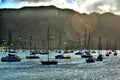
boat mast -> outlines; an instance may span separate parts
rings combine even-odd
[[[100,54],[101,46],[102,46],[101,43],[101,37],[99,37],[98,48],[99,53],[98,51],[99,55]]]
[[[37,50],[41,49],[40,48],[39,46],[40,46],[39,40],[37,43],[38,45],[37,46]]]
[[[115,41],[114,51],[115,50],[116,52],[116,47],[117,41]]]
[[[43,52],[45,49],[45,45],[44,47],[45,43],[43,39],[42,41],[43,43]]]
[[[80,36],[79,34],[79,38],[78,47],[79,52],[80,51],[80,47],[81,39],[80,41]]]
[[[36,50],[37,46],[35,41],[34,43],[34,48],[32,49]]]
[[[87,34],[86,33],[86,28],[85,31],[85,38],[84,47],[86,53],[86,38]]]
[[[92,41],[91,45],[91,49],[94,50],[94,43]]]
[[[88,40],[88,44],[87,48],[90,54],[90,42],[91,38],[90,31],[89,29],[89,35]]]
[[[60,54],[61,44],[61,33],[60,31],[59,40],[59,52]]]
[[[12,37],[10,28],[9,27],[8,34],[8,48],[10,54],[11,46],[11,37]]]
[[[109,51],[111,51],[111,40],[110,38],[109,47]]]
[[[47,33],[48,32],[47,34],[48,44],[48,62],[49,60],[49,26],[48,29]]]
[[[107,39],[106,50],[107,52],[108,50],[108,41]]]
[[[30,36],[29,41],[30,39],[30,44],[29,42],[30,46],[29,47],[31,53],[31,49],[32,41],[32,36]]]

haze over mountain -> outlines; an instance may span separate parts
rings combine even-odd
[[[104,48],[105,49],[107,39],[112,42],[112,44],[113,46],[116,39],[118,43],[120,43],[120,39],[119,35],[120,27],[120,16],[109,13],[100,14],[96,13],[86,14],[81,14],[76,12],[72,10],[66,9],[59,9],[53,6],[48,6],[50,7],[27,7],[20,9],[6,9],[0,10],[0,32],[1,36],[0,37],[5,40],[7,39],[8,29],[10,26],[12,33],[12,37],[14,44],[19,45],[26,45],[23,47],[27,47],[29,37],[31,34],[33,38],[33,42],[39,42],[42,46],[42,40],[46,40],[47,30],[48,27],[50,27],[50,32],[51,42],[52,48],[58,47],[58,43],[59,35],[60,31],[62,34],[62,44],[65,44],[69,46],[67,47],[72,47],[69,45],[74,44],[73,47],[77,47],[78,44],[79,34],[81,38],[81,44],[83,48],[84,44],[84,34],[86,28],[87,32],[89,32],[90,30],[92,37],[92,42],[96,45],[95,48],[97,48],[98,41],[98,37],[101,35]],[[117,45],[120,49],[120,44],[118,44]],[[32,43],[35,44],[37,43]]]

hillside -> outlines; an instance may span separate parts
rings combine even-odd
[[[56,8],[52,6],[48,7],[27,7],[19,9],[8,9],[0,10],[0,38],[6,40],[7,40],[8,28],[10,27],[12,32],[12,40],[15,45],[20,45],[17,47],[21,48],[21,46],[27,47],[29,43],[29,36],[32,35],[33,40],[33,44],[37,44],[38,43],[40,44],[39,47],[42,48],[42,41],[45,40],[46,42],[47,38],[46,39],[47,32],[47,28],[50,27],[50,32],[51,42],[52,48],[57,48],[58,46],[59,33],[61,32],[62,34],[62,44],[67,44],[68,47],[71,48],[71,43],[72,45],[73,43],[72,47],[77,47],[78,43],[78,39],[80,35],[81,39],[81,45],[83,45],[84,41],[84,32],[86,28],[87,32],[90,30],[91,32],[92,38],[92,42],[96,45],[95,48],[97,48],[98,40],[98,36],[101,36],[102,38],[102,42],[105,50],[105,48],[107,39],[112,42],[112,45],[114,45],[114,41],[117,40],[118,44],[116,45],[120,48],[119,43],[120,39],[119,35],[120,27],[120,16],[109,13],[100,14],[96,13],[86,14],[81,14],[74,11],[65,9],[66,10]],[[64,46],[61,47],[64,48]]]

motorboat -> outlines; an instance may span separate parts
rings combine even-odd
[[[18,56],[14,54],[9,53],[6,57],[2,57],[1,61],[4,62],[17,62],[21,61],[21,58]]]

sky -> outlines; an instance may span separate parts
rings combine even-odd
[[[101,13],[110,12],[114,14],[120,15],[120,0],[0,0],[0,9],[9,8],[17,9],[21,8],[25,6],[36,6],[34,7],[39,6],[46,6],[53,5],[57,7],[63,9],[67,9],[65,8],[69,9],[73,9],[73,10],[78,12],[81,13],[86,13],[88,14],[94,12]]]

